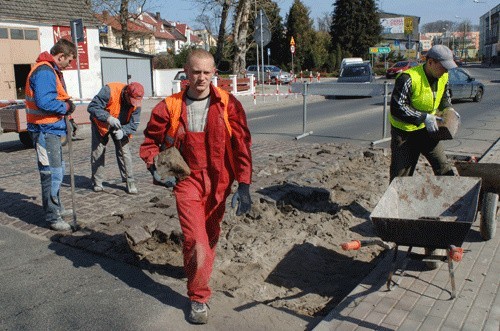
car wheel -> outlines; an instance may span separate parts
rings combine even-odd
[[[476,102],[480,102],[482,99],[483,94],[483,90],[482,88],[478,88],[477,92],[473,99],[475,103]]]

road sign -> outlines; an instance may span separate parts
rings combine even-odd
[[[293,55],[295,52],[295,47],[293,44],[291,47],[290,45],[290,50]]]
[[[269,29],[267,28],[263,28],[262,31],[262,37],[261,35],[261,31],[260,27],[257,27],[255,30],[254,34],[254,38],[257,44],[258,43],[260,45],[262,41],[262,45],[265,46],[271,41],[271,33]]]
[[[370,47],[369,49],[369,53],[372,54],[386,54],[390,53],[391,50],[390,47]]]
[[[404,17],[404,34],[412,34],[413,30],[413,21],[411,17]]]
[[[267,28],[269,28],[270,24],[270,22],[266,15],[264,11],[260,10],[254,22],[254,26],[256,29],[261,27],[260,26]]]
[[[83,42],[84,40],[83,20],[81,18],[79,19],[71,20],[70,22],[72,41],[76,40],[78,42]]]
[[[291,38],[290,44],[291,46],[295,46],[295,42],[293,36]]]

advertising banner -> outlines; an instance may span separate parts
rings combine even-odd
[[[84,42],[78,42],[78,50],[80,65],[80,70],[85,69],[89,69],[89,63],[87,43],[87,32],[86,28],[83,28],[84,34]],[[53,32],[54,44],[60,39],[66,39],[72,41],[71,30],[70,26],[53,26]],[[75,60],[71,62],[70,66],[64,70],[77,70],[76,58]]]
[[[382,27],[382,34],[400,34],[404,33],[404,17],[396,17],[394,18],[382,18],[380,19],[380,23]]]

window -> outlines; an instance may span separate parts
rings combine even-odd
[[[10,35],[11,39],[15,39],[17,40],[21,39],[24,39],[24,31],[21,29],[10,29]]]
[[[0,39],[8,39],[8,29],[6,28],[0,28]]]
[[[117,36],[116,39],[116,44],[121,45],[122,43],[122,38],[119,36]]]
[[[140,45],[144,46],[145,44],[145,42],[144,37],[141,37],[140,40]]]
[[[25,38],[27,40],[38,40],[38,31],[36,30],[24,30]]]

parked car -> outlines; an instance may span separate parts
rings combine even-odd
[[[363,63],[363,59],[359,57],[353,57],[351,58],[346,58],[342,59],[340,67],[341,71],[343,69],[345,65],[355,63]]]
[[[189,84],[189,82],[187,78],[187,73],[186,75],[185,71],[178,71],[174,78],[174,80],[180,80],[181,82],[181,89],[182,91],[186,89]]]
[[[340,72],[337,82],[342,83],[357,83],[361,82],[364,83],[368,83],[373,82],[375,73],[374,73],[370,64],[371,63],[364,62],[360,63],[354,63],[345,65],[343,69]]]
[[[278,67],[273,65],[265,65],[262,67],[261,65],[260,75],[264,74],[264,82],[269,83],[276,84],[277,82],[286,83],[291,82],[292,78],[289,72],[285,71]],[[253,74],[256,80],[258,76],[257,65],[252,65],[247,67],[247,74]]]
[[[466,69],[457,67],[453,69],[449,70],[449,82],[448,82],[451,98],[455,100],[464,99],[471,99],[476,102],[480,102],[483,96],[484,92],[484,85],[479,81],[475,80]]]
[[[454,60],[457,65],[458,66],[462,66],[463,64],[462,59],[458,56],[455,55],[454,58]]]
[[[412,67],[414,67],[418,65],[418,61],[400,61],[396,63],[391,67],[386,70],[386,78],[388,79],[395,78],[399,73],[404,71]]]

